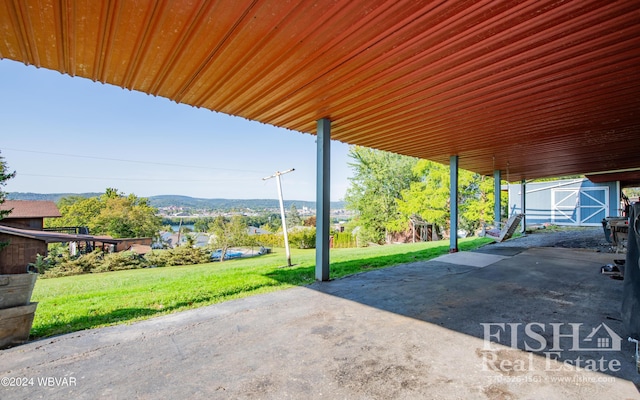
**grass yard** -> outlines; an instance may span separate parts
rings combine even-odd
[[[38,303],[31,334],[32,339],[103,326],[125,323],[247,296],[315,282],[315,250],[291,250],[293,267],[283,268],[286,263],[284,249],[274,249],[273,253],[259,257],[195,265],[121,271],[37,280],[32,299]],[[448,253],[449,241],[432,242],[349,249],[332,249],[330,255],[332,280],[359,272],[415,261],[429,259]],[[479,247],[491,241],[484,238],[460,239],[459,250],[468,250]]]

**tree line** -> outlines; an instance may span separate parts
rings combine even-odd
[[[364,242],[384,243],[392,233],[405,232],[409,229],[409,219],[415,215],[432,224],[439,232],[449,234],[450,200],[450,180],[449,167],[438,163],[354,145],[348,153],[352,161],[348,164],[354,172],[345,199],[347,208],[356,211],[357,215],[350,225],[359,227],[359,239]],[[485,222],[493,221],[494,199],[494,183],[492,178],[464,170],[459,170],[459,224],[460,228],[473,233]],[[501,199],[502,208],[507,208],[507,199]]]

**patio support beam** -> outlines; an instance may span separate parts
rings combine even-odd
[[[493,173],[494,179],[494,221],[498,222],[501,221],[502,216],[501,215],[501,170],[494,170],[494,175]]]
[[[330,276],[329,257],[330,195],[330,137],[331,123],[328,118],[324,118],[317,121],[317,164],[316,229],[316,259],[315,276],[317,281],[328,281]]]
[[[450,248],[449,252],[452,253],[458,252],[458,240],[457,236],[458,226],[458,201],[457,203],[458,195],[458,155],[450,156]]]
[[[526,229],[526,182],[523,178],[523,180],[521,180],[521,212],[523,216],[521,224],[521,233],[525,235]]]

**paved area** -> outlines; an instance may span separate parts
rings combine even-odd
[[[478,252],[454,254],[440,259],[372,271],[333,281],[238,300],[127,325],[85,331],[42,340],[0,352],[1,399],[144,399],[173,398],[294,399],[306,398],[381,399],[624,399],[639,398],[633,345],[627,341],[619,316],[622,282],[600,275],[598,267],[612,260],[612,255],[576,249],[497,247],[488,246]]]

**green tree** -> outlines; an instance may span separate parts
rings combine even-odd
[[[491,223],[494,218],[494,182],[493,178],[478,174],[465,171],[471,175],[471,179],[468,180],[466,186],[463,186],[460,191],[460,219],[459,224],[461,228],[473,233],[481,227],[483,222]],[[501,202],[501,207],[506,207],[509,200],[505,197]]]
[[[47,220],[47,227],[74,226],[87,226],[92,234],[106,234],[115,238],[134,237],[143,237],[156,236],[161,227],[161,218],[156,216],[156,209],[150,206],[146,198],[139,198],[133,194],[126,196],[115,189],[109,187],[105,193],[99,197],[86,198],[74,196],[61,199],[58,204],[62,217],[57,219]]]
[[[399,210],[403,217],[399,220],[406,222],[412,214],[416,214],[420,216],[426,221],[434,224],[442,230],[448,230],[448,225],[450,212],[449,185],[450,180],[449,175],[449,170],[447,166],[427,160],[420,160],[415,165],[413,169],[413,173],[417,180],[411,183],[408,189],[403,190],[397,201]]]
[[[424,220],[433,223],[442,231],[449,231],[451,202],[450,195],[450,171],[449,166],[426,160],[419,160],[413,169],[413,173],[419,180],[411,184],[409,189],[403,191],[401,197],[398,201],[398,207],[405,220],[414,214],[421,216]],[[493,219],[494,190],[493,179],[461,169],[458,175],[459,196],[458,200],[459,210],[459,226],[467,231],[474,232],[481,226],[482,222],[487,222]]]
[[[194,234],[190,234],[189,233],[185,234],[185,241],[184,246],[192,248],[195,246],[196,242],[196,237]]]
[[[244,217],[246,222],[248,226],[261,227],[266,226],[269,222],[271,218],[271,215],[275,215],[276,214],[268,213],[262,213],[261,215],[253,216],[246,216]]]
[[[248,233],[246,224],[240,214],[232,217],[230,221],[226,220],[223,216],[216,217],[209,227],[209,232],[213,234],[212,243],[215,248],[221,250],[220,261],[222,262],[229,248],[233,246],[241,246],[249,243],[250,239]]]
[[[211,217],[201,217],[203,218],[198,218],[194,223],[194,231],[197,232],[207,232],[209,224],[213,222],[215,218]]]
[[[276,232],[282,229],[282,224],[280,214],[272,213],[268,215],[267,216],[267,222],[260,226],[261,227],[266,230],[272,232]]]
[[[119,194],[114,195],[108,192],[100,198],[104,203],[104,207],[93,221],[93,228],[98,232],[107,234],[115,238],[132,237],[145,237],[157,235],[161,225],[161,218],[156,215],[156,209],[150,206],[146,198],[139,198],[133,194],[126,196]]]
[[[1,187],[5,186],[8,180],[14,178],[16,174],[15,170],[14,172],[9,172],[7,164],[4,157],[0,156],[0,204],[4,203],[6,199],[7,193],[2,190]],[[0,220],[7,216],[12,210],[2,210],[0,213]]]
[[[0,204],[5,203],[7,193],[2,190],[3,185],[4,187],[7,181],[15,177],[16,173],[15,171],[11,172],[8,171],[8,167],[4,158],[5,157],[0,156]],[[10,214],[11,210],[2,210],[0,213],[0,220]],[[0,242],[0,250],[9,244],[6,242]]]
[[[291,204],[291,206],[287,217],[286,218],[287,227],[290,228],[297,226],[300,226],[302,223],[302,219],[295,205],[296,204]]]
[[[379,243],[384,242],[388,231],[404,230],[398,220],[402,215],[399,210],[397,201],[403,191],[408,190],[417,179],[412,170],[418,160],[414,158],[358,146],[352,146],[349,151],[349,155],[354,161],[349,164],[354,172],[345,199],[347,208],[357,212],[357,222],[360,228],[359,232],[360,238],[364,243],[371,242]]]
[[[90,232],[94,233],[94,221],[101,212],[105,206],[101,199],[96,197],[88,198],[77,196],[71,196],[60,199],[58,203],[58,207],[62,216],[61,218],[49,219],[45,220],[45,226],[50,227],[75,226],[84,226],[89,227]]]

